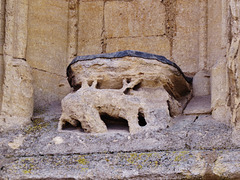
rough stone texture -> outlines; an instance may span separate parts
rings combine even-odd
[[[136,0],[132,1],[110,1],[106,2],[105,9],[104,8],[105,14],[105,24],[106,38],[116,38],[131,37],[154,36],[159,36],[165,34],[165,8],[162,2],[157,0]]]
[[[156,129],[150,132],[146,131],[139,133],[131,134],[122,129],[108,129],[108,133],[94,134],[88,134],[78,131],[78,129],[67,129],[59,133],[56,129],[60,112],[55,110],[53,114],[46,112],[33,119],[33,124],[27,126],[20,130],[9,131],[8,133],[1,133],[0,138],[1,157],[0,166],[0,176],[4,178],[24,179],[45,178],[53,178],[98,179],[103,177],[111,179],[138,178],[157,178],[161,177],[173,179],[193,178],[210,177],[219,175],[219,171],[224,173],[219,176],[229,178],[238,177],[239,173],[237,170],[239,162],[238,151],[239,146],[234,145],[231,140],[231,128],[214,120],[209,116],[182,116],[174,119],[166,130]],[[221,166],[227,167],[224,169],[220,169]],[[217,149],[225,149],[224,152]]]
[[[146,52],[163,55],[164,56],[168,58],[170,58],[170,43],[167,37],[161,36],[159,37],[140,37],[136,38],[134,37],[118,38],[108,39],[106,40],[107,44],[106,52],[109,53],[119,51],[132,49],[130,50],[136,50]],[[136,41],[138,42],[140,43],[136,43]]]
[[[90,155],[75,155],[53,156],[29,157],[24,157],[8,164],[4,169],[3,173],[4,177],[13,177],[17,179],[35,179],[39,178],[56,179],[62,179],[62,177],[73,180],[76,179],[157,179],[180,179],[216,179],[227,178],[234,179],[239,177],[238,168],[239,159],[234,159],[234,155],[239,153],[238,151],[234,152],[205,151],[204,151],[174,151],[170,152],[159,152],[125,153],[103,154],[98,154],[94,156]],[[221,159],[223,156],[229,163],[219,160],[215,164],[212,162],[208,162],[209,157],[215,157]],[[62,168],[67,169],[67,172],[62,172]],[[214,166],[213,173],[211,169],[211,166]],[[48,168],[48,172],[44,170]],[[207,172],[211,170],[211,174]],[[234,169],[229,169],[231,167]]]
[[[239,29],[240,21],[240,9],[239,11],[240,2],[232,0],[231,2],[230,0],[231,18],[231,26],[232,24],[231,33],[232,38],[231,40],[230,47],[229,47],[227,56],[229,72],[229,82],[231,82],[230,91],[230,104],[232,112],[232,124],[234,125],[233,140],[236,144],[240,145],[240,120],[239,122],[240,114],[240,110],[239,106],[240,102],[239,91],[240,83],[239,78],[240,63],[239,65],[240,59],[240,27]]]
[[[190,2],[187,0],[178,0],[176,6],[177,15],[176,18],[176,24],[177,30],[176,35],[173,39],[173,58],[176,63],[181,67],[184,72],[192,73],[197,72],[198,68],[198,58],[199,54],[198,49],[199,43],[198,39],[199,23],[198,24],[199,18],[199,5],[198,0],[193,0]]]
[[[59,89],[57,89],[60,79],[64,79],[66,66],[67,62],[67,34],[68,5],[68,1],[59,1],[37,0],[29,1],[29,5],[28,42],[27,54],[26,58],[28,63],[34,70],[33,76],[34,82],[34,89],[35,93],[34,95],[35,103],[37,108],[44,108],[48,107],[50,103],[56,101],[56,95],[58,100],[60,100],[62,91]]]
[[[104,1],[88,1],[86,2],[80,2],[79,6],[79,10],[78,39],[78,55],[98,54],[102,52],[102,40],[103,27]]]
[[[213,118],[214,118],[229,125],[230,121],[231,115],[230,112],[231,112],[229,107],[227,103],[229,100],[229,87],[227,66],[227,62],[225,61],[219,61],[212,67],[211,76],[211,102],[212,114]]]
[[[217,0],[210,0],[212,1],[208,1],[208,44],[207,48],[208,52],[208,61],[207,66],[209,70],[218,60],[223,59],[226,54],[226,50],[225,48],[228,42],[226,41],[225,41],[223,46],[222,42],[222,38],[224,38],[225,34],[224,35],[225,25],[227,28],[227,23],[224,23],[224,18],[229,18],[222,12],[224,11],[223,6],[224,2]]]
[[[200,71],[194,76],[193,81],[193,95],[196,96],[203,96],[210,95],[210,87],[211,89],[210,80],[210,74],[206,71]]]
[[[2,99],[2,95],[3,97],[2,90],[3,80],[4,74],[4,70],[3,72],[4,68],[3,59],[3,55],[0,55],[0,111],[1,113]]]
[[[35,111],[43,111],[49,108],[56,103],[60,103],[61,99],[65,96],[70,92],[70,88],[66,78],[65,76],[52,73],[33,68],[32,73],[33,77],[35,77],[33,81],[34,91],[34,97]],[[49,87],[49,83],[53,85]]]
[[[10,21],[11,25],[19,33],[12,39],[15,39],[14,47],[17,51],[11,53],[22,56],[17,58],[26,58],[30,66],[47,74],[53,73],[63,77],[65,74],[65,68],[72,58],[78,55],[82,55],[102,53],[106,53],[130,49],[153,53],[162,55],[174,61],[186,72],[194,74],[198,71],[198,57],[201,62],[205,62],[206,56],[205,49],[206,39],[205,35],[206,25],[204,12],[206,8],[202,2],[194,1],[189,3],[185,0],[165,0],[161,1],[155,0],[112,1],[72,0],[54,0],[50,1],[44,0],[29,1],[25,0],[15,1],[17,0],[8,2],[14,2],[17,8],[13,8],[9,13],[22,19],[28,18],[28,20],[21,20],[17,23]],[[45,102],[54,102],[57,98],[49,99],[52,96],[50,91],[46,91],[49,95],[42,97],[42,94],[35,93],[35,97],[36,107],[47,108],[51,104],[45,104]],[[50,89],[59,85],[57,80],[53,85],[51,80],[47,79],[41,79],[41,81],[34,81],[35,92],[41,92],[37,90],[44,85],[44,89]],[[62,91],[56,94],[59,100],[62,96]],[[2,5],[5,1],[1,0],[1,14],[4,7]],[[27,57],[22,57],[26,49]],[[0,28],[4,28],[2,19]],[[10,43],[9,37],[5,42]],[[14,12],[19,8],[23,10]],[[6,36],[11,37],[12,33]],[[26,45],[26,48],[20,48]],[[40,79],[34,75],[34,78]],[[26,34],[26,27],[28,31]],[[47,77],[48,75],[42,76]]]
[[[62,106],[63,112],[59,124],[59,131],[68,123],[76,127],[80,121],[83,130],[87,132],[106,132],[107,128],[103,121],[101,116],[106,114],[113,118],[122,118],[127,120],[130,133],[135,133],[145,129],[152,129],[157,127],[163,129],[167,127],[171,118],[170,116],[175,116],[181,113],[183,108],[179,102],[175,100],[183,97],[187,95],[191,92],[190,86],[179,68],[173,63],[163,57],[145,53],[132,51],[125,51],[110,54],[96,55],[96,57],[86,56],[78,57],[68,66],[68,78],[70,85],[77,91],[67,95],[62,101]],[[144,56],[149,56],[149,59],[144,59]],[[107,58],[113,56],[115,59]],[[140,57],[130,57],[138,55]],[[157,57],[161,60],[153,59]],[[105,58],[96,58],[102,56]],[[121,55],[125,57],[120,58]],[[145,122],[142,124],[141,120]],[[144,128],[140,126],[146,126]]]
[[[5,0],[2,0],[0,4],[0,55],[2,55],[3,53],[4,35],[4,31],[5,25],[4,19],[5,15]]]
[[[61,118],[60,116],[59,129],[61,130],[67,122],[76,127],[79,120],[80,123],[85,132],[96,133],[100,133],[107,132],[107,127],[103,121],[100,116],[106,114],[113,118],[122,118],[127,120],[129,128],[130,133],[135,133],[140,131],[144,129],[152,129],[157,127],[162,129],[166,128],[169,124],[170,120],[170,113],[175,114],[181,113],[180,104],[175,101],[173,101],[166,91],[161,88],[151,91],[146,92],[145,93],[143,89],[142,92],[131,92],[128,95],[123,93],[129,90],[130,91],[141,81],[138,78],[136,82],[130,83],[124,82],[123,88],[119,90],[101,89],[96,89],[97,81],[94,81],[92,86],[88,88],[87,82],[83,82],[83,87],[75,92],[68,95],[62,100],[62,106],[63,112]],[[167,100],[174,106],[175,106],[176,112],[169,112],[168,108]],[[140,127],[145,125],[145,124],[141,125],[140,120],[141,115],[146,121],[146,127]],[[175,107],[169,107],[173,109]]]
[[[125,0],[121,1],[103,0],[43,0],[0,0],[0,85],[9,85],[0,96],[6,103],[10,98],[18,104],[7,103],[8,107],[3,111],[11,113],[15,112],[29,104],[30,99],[24,100],[21,94],[31,90],[31,69],[27,63],[33,67],[33,79],[35,90],[35,115],[32,122],[21,130],[21,126],[11,131],[0,133],[0,179],[40,179],[47,178],[98,179],[102,177],[112,179],[198,179],[239,179],[239,150],[240,146],[239,99],[239,5],[239,0],[196,0],[192,1],[182,0]],[[108,133],[94,134],[83,133],[80,127],[66,127],[61,133],[57,132],[57,123],[60,116],[60,109],[54,108],[60,104],[60,99],[68,93],[69,89],[65,75],[65,68],[72,58],[78,55],[112,52],[127,49],[139,50],[163,55],[177,63],[189,75],[200,74],[202,70],[211,72],[211,103],[213,119],[210,115],[201,115],[181,116],[170,121],[169,128],[143,132],[129,135],[127,124],[107,124]],[[30,122],[29,118],[13,117],[11,121],[2,119],[4,130],[9,122],[13,124]],[[28,82],[30,87],[19,88],[18,83],[22,84]],[[229,113],[232,119],[231,127],[227,126]],[[1,48],[5,42],[5,54]],[[2,68],[5,61],[8,69]],[[24,75],[25,80],[20,78],[20,74]],[[25,110],[19,112],[29,114]],[[43,116],[35,116],[44,112]],[[196,107],[202,106],[200,102]],[[122,10],[126,7],[128,11]],[[31,110],[32,106],[26,110]],[[130,27],[131,31],[126,30]]]
[[[1,130],[6,130],[9,128],[16,128],[20,126],[30,122],[30,119],[33,113],[33,94],[32,79],[31,68],[25,60],[27,42],[27,38],[28,2],[27,0],[21,0],[17,1],[13,0],[8,0],[5,5],[5,21],[4,44],[3,58],[4,64],[4,79],[2,87],[2,98],[0,118]],[[15,11],[19,8],[22,11]]]
[[[3,76],[3,72],[4,68],[3,61],[3,52],[4,36],[4,32],[5,24],[4,20],[5,14],[5,0],[2,0],[0,3],[0,112],[1,110],[2,96],[2,92]]]
[[[68,51],[67,53],[68,57],[67,64],[69,64],[73,58],[77,55],[78,47],[78,34],[79,12],[79,0],[69,0],[68,7]]]
[[[14,58],[25,59],[26,52],[27,38],[27,30],[28,10],[28,0],[21,0],[17,1],[15,0],[11,0],[7,2],[6,3],[6,7],[5,27],[5,37],[4,52],[6,55],[14,57]],[[16,11],[17,7],[21,9],[21,11]]]
[[[4,67],[5,71],[4,75],[3,94],[1,114],[1,129],[6,129],[11,126],[18,126],[25,123],[29,122],[33,112],[33,95],[32,78],[31,69],[28,64],[24,60],[18,59],[14,59],[10,56],[5,56],[4,60],[6,65]]]
[[[210,114],[211,112],[211,96],[209,95],[205,95],[207,96],[196,96],[191,99],[186,108],[184,111],[184,114],[188,115],[191,114]]]
[[[240,153],[238,152],[224,152],[218,156],[217,160],[214,164],[213,169],[213,173],[217,175],[217,176],[224,177],[229,177],[229,176],[234,179],[239,179],[240,175],[239,174],[240,165],[239,161],[240,157]]]

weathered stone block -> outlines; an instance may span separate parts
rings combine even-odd
[[[124,51],[110,54],[103,54],[88,56],[80,56],[74,59],[67,69],[68,79],[70,84],[76,91],[69,94],[62,100],[62,106],[63,112],[60,119],[59,126],[59,131],[68,123],[76,127],[80,121],[83,129],[87,132],[106,132],[107,128],[100,116],[109,116],[114,119],[121,118],[127,120],[130,132],[135,133],[144,129],[159,128],[163,129],[167,127],[172,116],[180,114],[182,110],[181,104],[175,99],[180,99],[184,96],[188,95],[191,90],[189,85],[190,79],[184,76],[178,66],[165,58],[166,57],[135,51]],[[146,126],[145,128],[140,126]]]
[[[189,115],[191,115],[196,114],[194,115],[201,114],[210,114],[211,112],[211,96],[209,95],[205,96],[199,96],[193,97],[189,103],[188,104],[184,111],[184,114]]]
[[[100,53],[102,52],[102,47],[101,42],[103,30],[103,19],[104,1],[89,1],[87,2],[80,2],[79,9],[79,13],[78,34],[78,54],[80,55],[84,55]]]
[[[8,126],[13,126],[22,125],[30,121],[33,111],[33,81],[30,67],[25,60],[18,59],[14,59],[9,56],[5,56],[5,65],[4,67],[5,71],[4,78],[5,80],[3,86],[2,106],[1,113],[1,121],[0,125],[5,126],[6,130]]]
[[[221,59],[212,67],[211,76],[211,101],[212,115],[215,119],[225,123],[228,124],[230,123],[230,108],[228,107],[229,93],[229,88],[228,75],[227,64],[226,59]]]
[[[103,26],[103,8],[104,2],[102,1],[92,1],[90,2],[80,2],[79,9],[79,25],[78,23],[79,29],[79,39],[101,39],[102,30]]]
[[[130,49],[135,50],[152,53],[156,54],[160,54],[168,58],[170,58],[170,43],[167,37],[161,36],[163,37],[138,37],[132,38],[133,37],[120,38],[106,39],[107,45],[106,52],[109,53],[115,52],[117,51],[128,50]]]
[[[102,48],[101,39],[93,39],[89,38],[91,39],[83,39],[78,42],[78,54],[81,55],[86,55],[98,53],[100,54],[102,52]]]
[[[223,59],[225,54],[226,54],[226,49],[222,48],[222,38],[224,38],[223,30],[227,27],[225,27],[227,25],[223,24],[223,18],[227,18],[222,15],[223,11],[222,5],[223,3],[221,1],[217,0],[211,0],[213,1],[208,1],[208,44],[207,42],[208,48],[207,46],[208,54],[208,68],[210,69],[219,59]],[[226,47],[227,42],[224,42],[224,43]]]
[[[184,72],[187,72],[192,73],[197,72],[198,68],[198,64],[199,52],[198,48],[199,44],[198,37],[199,25],[198,21],[199,21],[198,17],[199,11],[198,13],[199,5],[198,0],[189,1],[187,0],[178,0],[176,9],[177,13],[176,20],[176,24],[177,30],[176,35],[173,39],[173,56],[174,62],[178,64]]]
[[[165,8],[161,1],[155,0],[150,0],[146,1],[144,0],[134,0],[132,1],[107,1],[104,9],[105,15],[105,24],[106,36],[107,38],[118,37],[127,37],[146,36],[150,36],[163,35],[165,32]]]
[[[37,0],[29,1],[29,11],[28,34],[28,41],[27,56],[26,58],[31,67],[37,68],[45,71],[55,73],[59,75],[64,75],[67,62],[67,56],[66,54],[68,37],[67,39],[68,10],[68,1],[59,1]]]
[[[2,95],[2,90],[4,75],[4,66],[3,59],[3,55],[0,55],[0,113],[1,111],[2,96],[3,94]]]
[[[210,73],[206,72],[208,71],[199,71],[193,78],[193,95],[196,96],[203,96],[210,95]]]
[[[216,161],[215,162],[213,166],[213,173],[219,176],[220,177],[224,178],[225,177],[231,179],[238,179],[239,177],[239,173],[240,155],[239,151],[235,151],[237,152],[225,152],[218,156]]]
[[[42,71],[37,69],[33,69],[32,73],[34,78],[34,85],[33,83],[34,89],[34,102],[36,111],[45,111],[50,106],[55,103],[60,102],[63,97],[67,95],[70,91],[70,89],[68,85],[66,77],[55,74]],[[52,85],[50,87],[49,83],[50,84]]]
[[[3,54],[3,50],[4,38],[4,32],[5,24],[4,20],[5,14],[5,0],[2,0],[0,3],[0,55]]]

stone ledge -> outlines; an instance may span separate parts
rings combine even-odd
[[[0,156],[0,177],[12,179],[99,179],[143,179],[165,179],[202,178],[221,177],[234,178],[239,177],[239,159],[239,146],[235,145],[231,140],[232,134],[231,128],[221,123],[214,121],[209,115],[191,116],[180,116],[172,120],[170,127],[164,130],[157,129],[151,132],[143,132],[132,135],[125,130],[109,129],[109,133],[91,134],[81,132],[77,129],[70,129],[57,132],[57,124],[60,114],[53,114],[46,112],[46,113],[35,117],[32,125],[27,126],[21,130],[2,132],[0,136],[0,149],[2,153]]]
[[[209,115],[203,115],[201,116],[181,116],[174,119],[171,126],[166,129],[156,129],[152,131],[144,131],[135,134],[131,134],[125,130],[109,129],[107,133],[100,133],[96,134],[92,133],[84,133],[79,131],[79,129],[70,129],[57,132],[57,124],[58,118],[47,120],[40,118],[35,118],[33,124],[25,127],[23,130],[8,131],[7,133],[2,133],[0,137],[0,144],[2,155],[6,157],[17,156],[33,156],[55,154],[67,154],[76,153],[80,154],[106,152],[118,152],[141,151],[156,151],[179,150],[189,150],[193,149],[198,150],[226,149],[239,148],[231,141],[232,135],[232,129],[221,123],[216,122]],[[19,138],[23,140],[19,144]]]
[[[20,157],[20,158],[13,157],[8,159],[8,162],[1,167],[0,174],[2,178],[17,179],[160,179],[158,178],[167,179],[221,179],[225,178],[232,179],[236,179],[240,177],[239,167],[240,163],[240,154],[239,150],[223,151],[217,151],[213,150],[209,151],[164,151],[142,152],[135,152],[103,153],[86,154],[52,155]]]

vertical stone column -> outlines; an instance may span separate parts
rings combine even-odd
[[[207,0],[199,0],[199,70],[206,70],[207,64],[207,4],[208,6]]]
[[[4,73],[3,64],[3,48],[4,38],[5,18],[5,0],[1,0],[0,5],[0,113],[1,111],[2,97],[2,93],[3,77],[3,71]]]
[[[228,0],[223,0],[214,2],[219,4],[215,7],[212,3],[211,6],[213,9],[212,16],[208,18],[212,18],[208,21],[213,23],[211,28],[210,33],[216,33],[213,37],[209,36],[210,40],[209,48],[213,48],[209,50],[210,56],[208,66],[208,68],[212,68],[211,71],[211,100],[212,116],[217,120],[227,124],[230,124],[231,113],[230,108],[228,104],[229,100],[229,84],[226,53],[227,49],[229,28],[229,16],[228,12],[229,12]],[[218,19],[214,20],[217,14]],[[222,8],[216,8],[220,6]],[[213,63],[216,63],[212,66]],[[215,59],[212,58],[215,57]],[[214,31],[215,28],[215,32]]]
[[[230,90],[231,96],[231,106],[233,113],[232,120],[232,124],[236,125],[240,123],[239,117],[240,119],[240,74],[239,76],[240,70],[240,1],[238,0],[230,0],[229,7],[230,5],[231,19],[231,37],[232,37],[229,49],[228,50],[227,58],[228,60],[229,76],[231,84]]]
[[[227,56],[229,72],[229,81],[231,82],[230,91],[230,98],[232,113],[232,121],[231,121],[234,128],[233,134],[233,142],[237,144],[238,145],[240,145],[240,0],[229,0],[229,4],[231,15],[230,21],[231,25],[231,37],[232,37],[230,45]]]
[[[69,0],[68,15],[68,48],[68,52],[67,65],[71,62],[73,58],[77,56],[78,40],[78,16],[79,4],[79,0]]]
[[[33,111],[33,91],[31,69],[26,60],[27,33],[28,11],[28,0],[6,0],[5,25],[5,37],[3,54],[4,64],[4,75],[3,90],[1,111],[0,126],[3,129],[7,129],[10,127],[22,125],[30,121]]]
[[[210,76],[209,71],[207,67],[207,58],[208,60],[207,54],[208,34],[208,24],[207,26],[208,20],[208,0],[199,0],[199,25],[198,44],[199,48],[198,65],[198,71],[194,77],[193,82],[193,95],[196,96],[205,96],[210,94]]]

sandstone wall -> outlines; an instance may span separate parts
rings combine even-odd
[[[54,102],[59,101],[63,98],[66,93],[64,93],[64,88],[60,85],[65,79],[67,60],[68,31],[68,2],[64,0],[57,0],[53,1],[45,0],[35,0],[33,1],[29,1],[28,22],[28,42],[27,53],[26,57],[27,61],[32,68],[32,73],[34,81],[34,95],[35,109],[46,107],[50,104]]]
[[[130,49],[148,52],[163,55],[169,59],[177,63],[186,74],[193,75],[202,70],[209,81],[210,73],[212,69],[217,69],[212,74],[222,76],[221,80],[225,80],[222,88],[216,79],[212,80],[211,94],[217,96],[212,96],[212,109],[218,119],[224,107],[227,112],[229,107],[225,107],[226,101],[229,97],[228,78],[228,71],[226,67],[227,60],[226,55],[226,49],[229,39],[230,24],[229,3],[238,2],[233,0],[221,1],[215,0],[211,1],[203,0],[131,0],[133,1],[120,0],[116,1],[112,0],[50,0],[19,0],[2,0],[0,4],[0,92],[0,103],[4,101],[4,97],[9,96],[11,102],[11,93],[14,94],[16,81],[12,81],[11,67],[9,73],[5,73],[7,66],[7,59],[12,58],[10,67],[15,66],[12,62],[23,60],[25,64],[24,67],[29,66],[32,79],[32,85],[34,89],[34,106],[36,111],[41,111],[48,108],[61,100],[71,90],[66,80],[66,75],[65,70],[69,62],[77,55],[82,55],[104,53]],[[222,64],[220,73],[218,73],[218,68],[217,64]],[[8,90],[9,86],[13,86],[12,91]],[[224,95],[218,90],[223,88]],[[2,47],[5,42],[5,53]],[[202,80],[200,77],[196,84]],[[5,94],[2,85],[6,89]],[[210,90],[205,92],[210,94]],[[20,77],[18,72],[16,76]],[[2,79],[5,78],[4,84]]]

